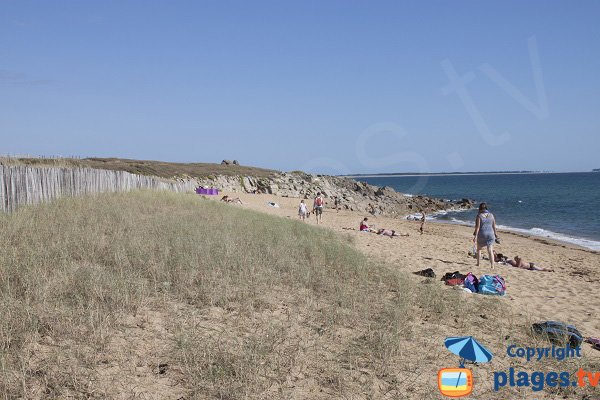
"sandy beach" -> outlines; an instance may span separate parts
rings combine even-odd
[[[600,322],[595,312],[600,305],[598,290],[600,266],[600,254],[589,250],[537,237],[527,237],[511,232],[501,231],[501,244],[495,246],[496,251],[511,257],[518,255],[554,272],[529,271],[498,264],[491,270],[488,260],[483,260],[478,268],[474,259],[467,254],[472,245],[473,227],[427,222],[423,236],[418,233],[420,222],[378,216],[365,215],[359,212],[343,211],[335,212],[330,201],[326,206],[320,227],[353,237],[355,245],[366,254],[388,262],[409,273],[430,267],[434,270],[438,279],[447,272],[459,271],[463,273],[472,272],[478,276],[485,274],[498,274],[505,278],[507,286],[507,295],[497,300],[509,303],[516,315],[523,317],[524,321],[533,322],[545,320],[558,320],[575,325],[585,337],[600,337]],[[261,194],[257,195],[249,194],[229,193],[234,198],[239,196],[243,203],[242,207],[287,218],[297,218],[297,207],[300,199]],[[409,234],[411,236],[390,238],[358,231],[359,222],[366,216],[375,228],[386,228]],[[585,356],[600,358],[600,353],[585,345],[582,352]],[[316,219],[312,215],[305,223],[316,225]],[[267,202],[276,202],[280,208],[270,207]],[[311,209],[313,200],[305,200]]]

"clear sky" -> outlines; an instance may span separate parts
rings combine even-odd
[[[600,167],[600,2],[596,1],[194,1],[0,1],[0,154],[13,154],[117,157],[187,162],[219,162],[223,159],[237,159],[244,165],[328,173],[427,171],[526,170],[582,171]]]

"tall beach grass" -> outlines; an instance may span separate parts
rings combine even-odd
[[[23,208],[10,215],[0,215],[0,394],[2,398],[125,398],[123,390],[104,382],[99,365],[107,362],[106,353],[127,352],[126,345],[115,347],[114,337],[125,330],[124,320],[150,309],[163,316],[165,333],[155,338],[164,350],[169,372],[186,398],[435,398],[435,370],[452,360],[438,339],[448,332],[485,332],[495,338],[515,329],[508,321],[493,318],[483,326],[475,326],[480,314],[492,315],[506,311],[491,299],[479,299],[473,315],[474,302],[464,300],[457,291],[445,290],[433,282],[424,283],[402,274],[393,266],[368,258],[354,248],[350,239],[296,221],[273,217],[189,195],[144,191],[62,199],[50,204]],[[129,378],[123,365],[112,366],[122,369],[125,383]]]

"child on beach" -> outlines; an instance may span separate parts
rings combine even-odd
[[[308,209],[303,199],[300,203],[299,205],[298,212],[299,218],[303,221],[307,218],[308,214]]]
[[[339,212],[341,204],[341,198],[340,200],[339,196],[334,196],[334,207],[336,210],[336,212]]]
[[[424,232],[424,226],[426,218],[426,214],[424,210],[421,210],[421,215],[422,213],[421,220],[420,229],[419,229],[421,236]]]

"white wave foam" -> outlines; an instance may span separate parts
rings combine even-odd
[[[414,213],[406,216],[406,219],[409,220],[420,220],[422,218],[422,214],[420,213]],[[428,218],[430,217],[426,217],[426,221]]]
[[[453,217],[452,216],[450,221],[453,223],[459,224],[463,224],[468,225],[471,224],[467,221],[461,220]]]
[[[462,210],[442,210],[436,211],[426,215],[426,221],[434,221],[439,220],[439,217],[445,216],[449,214],[449,213],[453,213],[462,211],[466,211],[461,209]],[[419,220],[423,217],[421,213],[412,213],[414,214],[410,214],[405,217],[408,220]],[[448,220],[444,220],[444,222],[448,222]],[[465,221],[461,221],[462,224]]]
[[[543,237],[562,242],[572,244],[590,249],[591,250],[600,251],[600,242],[588,239],[583,238],[579,238],[573,237],[536,227],[529,229],[516,228],[508,226],[498,225],[498,228],[519,233],[540,237]]]
[[[573,237],[536,227],[529,229],[518,228],[502,225],[498,225],[498,228],[504,230],[523,234],[531,236],[542,237],[547,238],[561,242],[575,245],[596,251],[600,251],[600,241],[596,241],[588,239]],[[436,218],[436,215],[442,216],[448,214],[445,210],[443,213],[434,213],[431,219],[437,222],[452,224],[458,224],[470,226],[474,226],[474,222],[470,221],[464,221],[451,215],[450,219],[440,219]],[[468,210],[457,210],[455,211],[451,211],[453,214],[462,212]]]

